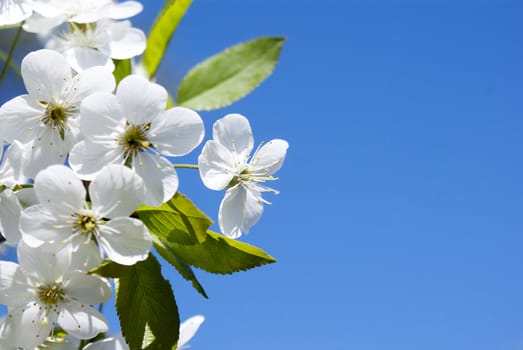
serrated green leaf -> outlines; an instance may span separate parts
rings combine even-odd
[[[118,278],[128,270],[131,266],[122,265],[107,259],[101,263],[97,268],[93,269],[88,272],[90,274],[96,274],[103,277],[110,278]]]
[[[155,21],[148,36],[146,49],[143,56],[143,63],[150,77],[154,76],[163,57],[169,43],[181,20],[192,3],[192,0],[167,0],[164,6]]]
[[[170,349],[177,343],[179,335],[179,321],[178,310],[170,284],[161,274],[161,267],[154,255],[150,254],[148,259],[132,266],[116,280],[116,307],[121,326],[122,332],[131,350],[141,350],[144,343],[146,328],[149,327],[154,337],[153,342],[146,349],[155,350]]]
[[[264,37],[231,47],[197,65],[183,79],[179,87],[177,104],[183,106],[197,110],[211,110],[227,106],[243,97],[255,88],[271,74],[278,60],[285,39],[281,37]]]
[[[212,273],[223,274],[231,274],[243,270],[247,270],[256,267],[275,262],[276,260],[261,249],[243,242],[231,239],[211,231],[207,231],[208,236],[205,241],[199,244],[191,245],[185,245],[169,242],[165,244],[176,256],[186,264],[191,265]]]
[[[176,256],[174,252],[157,237],[153,236],[154,245],[158,253],[178,271],[183,278],[191,282],[194,289],[196,289],[203,297],[208,298],[208,297],[203,287],[197,279],[191,267],[183,262],[181,259]]]
[[[139,217],[147,227],[151,233],[158,237],[163,241],[175,242],[182,244],[193,244],[203,242],[207,236],[206,231],[212,225],[212,221],[202,212],[186,197],[182,194],[178,192],[170,200],[158,207],[141,206],[137,211]]]
[[[132,73],[131,59],[126,59],[124,60],[113,60],[115,67],[113,74],[114,77],[117,85],[118,85],[121,80]]]

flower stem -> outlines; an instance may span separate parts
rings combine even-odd
[[[195,169],[199,169],[198,165],[190,164],[173,164],[173,167],[176,168],[180,168]]]
[[[2,84],[6,74],[11,62],[14,51],[17,45],[21,35],[23,22],[22,22],[18,28],[13,41],[10,48],[2,70],[0,73],[0,85]]]

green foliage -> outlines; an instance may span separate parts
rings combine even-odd
[[[197,110],[211,110],[227,106],[243,97],[255,88],[271,74],[278,60],[285,39],[281,37],[264,37],[234,46],[208,59],[194,67],[184,78],[179,88],[177,104],[183,106]]]
[[[103,277],[110,278],[118,278],[128,270],[131,266],[122,265],[108,259],[106,259],[96,268],[90,271],[89,270],[89,274],[96,274]]]
[[[194,289],[200,293],[203,297],[208,298],[208,297],[203,287],[197,279],[191,267],[183,262],[180,258],[178,258],[174,252],[156,236],[153,235],[154,245],[159,254],[177,270],[183,278],[191,282]]]
[[[147,350],[159,350],[170,349],[177,343],[179,335],[179,319],[177,305],[169,282],[162,277],[160,265],[156,258],[150,253],[148,259],[129,267],[116,281],[116,307],[120,321],[122,332],[131,350],[140,350],[145,342]],[[148,336],[144,337],[147,331]]]
[[[167,202],[158,207],[141,206],[137,211],[139,217],[147,227],[149,231],[160,238],[164,241],[170,241],[182,244],[193,244],[203,242],[206,238],[206,230],[212,225],[212,221],[202,212],[186,197],[180,193],[176,193],[176,195]]]
[[[118,85],[121,80],[132,73],[131,59],[126,59],[124,60],[113,60],[115,67],[113,74],[114,77],[117,85]]]
[[[169,250],[169,252],[180,259],[183,263],[197,267],[212,273],[223,274],[231,274],[243,270],[247,270],[259,266],[275,262],[275,259],[260,249],[243,242],[231,239],[211,231],[208,231],[206,240],[202,243],[191,245],[185,245],[172,242],[162,241],[164,248]]]
[[[154,76],[163,57],[171,38],[179,24],[192,2],[192,0],[167,0],[163,8],[156,19],[150,31],[147,41],[147,45],[143,57],[143,63],[150,77]]]

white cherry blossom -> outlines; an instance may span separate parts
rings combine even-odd
[[[122,21],[118,22],[105,19],[97,22],[83,25],[72,24],[70,32],[63,32],[53,38],[47,43],[46,47],[57,51],[63,54],[71,65],[74,70],[79,71],[95,66],[104,66],[113,72],[114,66],[112,59],[126,59],[134,57],[143,53],[146,46],[146,38],[144,33],[139,29],[132,27],[129,21]]]
[[[0,27],[4,26],[13,25],[21,22],[27,18],[32,15],[33,9],[33,0],[0,0]]]
[[[220,206],[218,218],[221,232],[231,238],[237,238],[248,231],[261,217],[263,210],[263,203],[271,204],[262,198],[262,192],[270,192],[277,193],[279,192],[262,184],[265,182],[278,179],[272,176],[281,167],[286,155],[288,143],[280,139],[274,139],[259,146],[251,158],[250,154],[253,148],[253,136],[249,122],[244,116],[237,114],[229,114],[215,122],[213,126],[213,140],[207,141],[198,159],[200,175],[204,184],[212,190],[227,190]]]
[[[10,346],[31,349],[41,344],[47,337],[53,328],[58,324],[71,335],[80,339],[89,339],[108,329],[107,321],[103,315],[90,306],[107,301],[111,294],[111,287],[107,280],[72,269],[70,263],[73,251],[64,249],[57,253],[51,253],[44,249],[31,248],[22,242],[18,245],[18,257],[19,265],[12,262],[0,261],[0,303],[8,305],[8,313],[1,331],[0,339]]]
[[[54,165],[40,172],[35,178],[34,189],[40,204],[24,209],[20,218],[20,226],[24,242],[33,247],[42,247],[44,243],[55,243],[72,246],[75,252],[80,251],[82,256],[91,257],[93,249],[97,246],[112,260],[120,264],[131,265],[146,258],[152,245],[152,239],[146,227],[140,220],[128,217],[139,206],[144,195],[143,180],[128,168],[121,165],[106,166],[90,183],[88,191],[90,203],[86,200],[86,191],[82,182],[70,168],[60,165]]]
[[[33,16],[29,17],[24,25],[24,30],[36,33],[45,33],[57,26],[65,22],[85,24],[86,23],[92,23],[105,18],[118,20],[129,18],[139,13],[143,10],[143,6],[137,1],[125,1],[120,3],[110,0],[36,0],[33,6],[34,12]]]
[[[70,166],[82,179],[90,180],[107,164],[127,164],[144,180],[146,188],[145,204],[155,206],[167,201],[176,193],[178,186],[178,177],[171,163],[165,157],[181,156],[187,154],[200,144],[204,134],[203,122],[196,112],[180,106],[166,110],[167,93],[163,87],[136,75],[131,75],[120,82],[115,95],[104,93],[95,94],[85,99],[81,105],[80,122],[81,129],[89,136],[74,146],[70,154]]]
[[[23,59],[21,68],[23,80],[28,93],[14,98],[0,107],[0,122],[2,126],[1,135],[9,144],[17,140],[25,144],[24,150],[25,164],[24,174],[29,177],[34,177],[38,171],[52,164],[63,164],[68,152],[76,141],[81,137],[77,117],[81,101],[90,94],[100,91],[110,92],[114,90],[115,82],[111,73],[103,67],[94,67],[84,71],[78,75],[72,76],[70,66],[62,55],[54,51],[45,49],[30,53]]]

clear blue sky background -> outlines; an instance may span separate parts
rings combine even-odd
[[[167,265],[163,272],[171,278],[183,319],[200,312],[208,318],[191,344],[195,350],[225,349],[230,350],[304,349],[356,350],[512,350],[523,349],[523,169],[522,164],[523,134],[523,2],[516,0],[438,0],[328,0],[324,1],[290,0],[196,0],[174,37],[158,81],[173,91],[182,77],[194,64],[232,44],[265,35],[283,35],[288,38],[276,72],[256,91],[231,107],[203,114],[209,136],[213,121],[228,113],[239,112],[250,118],[256,142],[282,137],[290,142],[289,153],[276,185],[282,194],[267,198],[274,202],[244,241],[257,245],[279,259],[276,264],[226,277],[197,272],[210,297],[205,301]],[[214,219],[223,193],[205,191],[196,172],[180,169],[181,189]],[[146,1],[146,11],[135,19],[135,24],[148,29],[162,1]]]

